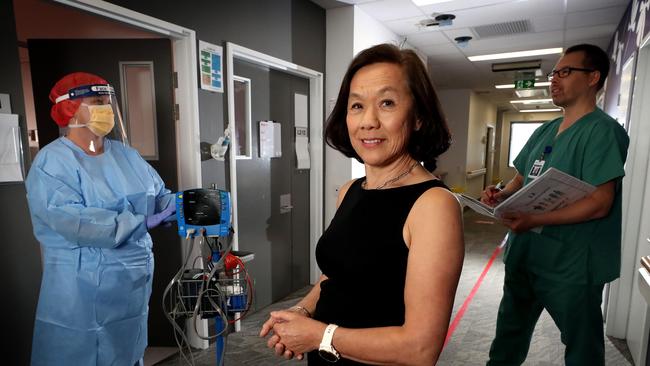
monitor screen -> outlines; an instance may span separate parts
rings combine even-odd
[[[190,225],[201,226],[206,226],[219,225],[221,218],[221,201],[219,191],[215,190],[200,189],[194,190],[186,191],[183,197],[183,209],[185,217],[185,222]]]

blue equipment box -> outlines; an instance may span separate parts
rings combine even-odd
[[[187,237],[187,232],[193,229],[194,231],[191,237],[201,235],[201,229],[205,230],[205,236],[212,237],[227,237],[230,232],[231,211],[230,196],[229,192],[215,189],[194,189],[176,193],[176,212],[179,236],[183,237]]]

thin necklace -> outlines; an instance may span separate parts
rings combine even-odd
[[[397,176],[386,181],[382,184],[375,188],[377,190],[383,189],[385,187],[399,180],[409,174],[414,168],[418,163],[417,161],[412,165],[405,171]],[[362,186],[365,190],[367,187],[367,180],[363,180]]]

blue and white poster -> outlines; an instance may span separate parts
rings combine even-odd
[[[199,55],[200,69],[201,89],[217,92],[223,92],[223,86],[222,47],[199,40]]]

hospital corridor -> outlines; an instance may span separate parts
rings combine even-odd
[[[0,273],[9,285],[3,324],[7,365],[226,366],[253,365],[650,366],[650,92],[650,0],[155,0],[2,0],[0,4],[0,198],[3,204]]]

